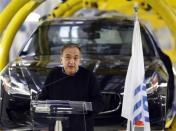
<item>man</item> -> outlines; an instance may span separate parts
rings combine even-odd
[[[93,109],[93,113],[89,113],[84,119],[83,115],[70,116],[69,123],[69,128],[65,128],[64,131],[66,130],[71,131],[93,131],[93,126],[94,124],[93,119],[93,115],[96,113],[100,112],[103,108],[103,104],[101,96],[99,92],[98,87],[97,81],[95,77],[91,72],[80,66],[81,51],[80,47],[76,44],[66,44],[61,50],[61,54],[60,61],[63,66],[62,68],[57,67],[52,70],[47,78],[46,82],[41,94],[39,95],[39,99],[46,100],[46,99],[51,100],[62,100],[81,101],[92,102]],[[86,120],[86,123],[84,123],[84,120]]]

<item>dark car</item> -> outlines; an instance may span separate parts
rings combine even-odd
[[[105,110],[95,117],[96,125],[107,125],[116,124],[120,128],[125,128],[126,120],[121,117],[121,109],[123,97],[125,79],[129,62],[131,55],[132,37],[134,25],[134,20],[124,16],[116,16],[114,17],[104,17],[80,18],[66,18],[46,20],[40,24],[36,31],[32,35],[21,51],[18,58],[17,58],[6,66],[1,73],[1,87],[0,120],[2,129],[11,129],[19,127],[31,127],[31,123],[35,121],[31,112],[31,100],[37,99],[37,93],[41,91],[48,73],[56,66],[60,66],[59,61],[60,50],[62,46],[70,42],[80,44],[82,51],[81,65],[89,70],[94,72],[100,84],[101,93],[103,94],[103,98],[105,103]],[[149,106],[150,121],[152,129],[163,129],[165,125],[166,116],[172,104],[174,85],[174,80],[171,64],[169,57],[164,54],[158,46],[156,41],[153,36],[144,25],[141,24],[141,33],[143,46],[145,69],[145,76],[147,87],[147,91]]]

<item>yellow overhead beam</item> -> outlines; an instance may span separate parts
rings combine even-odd
[[[20,8],[30,0],[11,0],[10,2],[0,14],[0,37],[3,31],[6,27],[11,19]]]
[[[147,3],[151,5],[154,10],[161,16],[166,23],[169,28],[172,32],[174,36],[174,37],[176,41],[176,16],[164,0],[157,0],[157,2],[155,2],[152,0],[146,0]]]
[[[176,1],[174,0],[165,0],[170,6],[176,8]]]
[[[134,0],[130,1],[124,0],[109,0],[107,1],[103,0],[99,0],[99,9],[104,10],[104,9],[109,10],[115,10],[123,14],[128,14],[126,15],[134,16],[134,2],[135,2]],[[138,4],[139,8],[138,11],[138,15],[141,21],[142,20],[146,21],[150,21],[151,26],[155,29],[162,28],[162,27],[166,27],[166,23],[161,19],[159,17],[156,13],[156,12],[151,9],[151,11],[147,5],[148,4],[143,2],[145,1],[139,0],[138,0]],[[119,4],[115,4],[116,1]]]
[[[176,15],[170,7],[167,2],[163,0],[159,0],[156,2],[155,2],[152,0],[146,0],[147,3],[152,6],[152,7],[161,17],[165,22],[168,27],[172,33],[172,35],[174,39],[174,40],[176,43]],[[175,56],[176,54],[176,46],[174,42],[173,44],[172,42],[172,50],[170,52],[166,51],[164,52],[167,53],[169,55],[173,62],[175,62],[176,60]]]
[[[107,9],[105,10],[112,10],[121,11],[125,13],[125,14],[129,14],[133,15],[134,13],[134,8],[133,10],[134,2],[123,0],[109,0],[105,1],[105,0],[103,1],[98,2],[100,3],[99,5],[99,9],[103,10]],[[115,4],[116,3],[118,4]]]
[[[74,7],[74,6],[82,2],[82,0],[69,0],[64,3],[59,4],[58,7],[53,10],[52,11],[49,15],[48,18],[54,18],[61,17],[68,11],[70,11],[70,9],[76,9],[72,7]]]
[[[18,29],[19,29],[23,22],[30,12],[34,9],[40,4],[44,1],[42,0],[31,0],[27,3],[18,11],[9,24],[5,32],[4,33],[2,40],[0,44],[0,72],[3,68],[8,62],[9,53],[12,42],[16,34]]]
[[[75,12],[79,10],[83,7],[82,3],[79,3],[74,6],[69,10],[65,13],[64,13],[63,17],[67,17],[72,16]]]

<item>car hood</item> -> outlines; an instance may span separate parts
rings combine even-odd
[[[8,64],[8,65],[4,71],[2,71],[2,76],[6,77],[11,76],[8,78],[12,81],[13,79],[13,85],[16,84],[16,86],[20,86],[21,91],[20,92],[24,95],[30,95],[30,94],[29,90],[33,90],[36,92],[40,91],[43,86],[46,79],[46,77],[52,68],[57,66],[61,66],[58,61],[59,61],[59,57],[57,56],[36,56],[34,57],[21,57],[17,58],[14,62]],[[107,92],[117,92],[122,93],[123,91],[126,74],[130,57],[126,56],[118,56],[112,55],[106,56],[90,55],[84,56],[83,54],[81,61],[81,66],[82,66],[95,73],[100,84],[101,90]],[[158,62],[156,59],[145,59],[145,72],[146,76],[151,73],[147,73],[155,69]],[[15,90],[15,91],[11,90],[11,92],[15,94],[16,93],[18,94],[19,92]]]

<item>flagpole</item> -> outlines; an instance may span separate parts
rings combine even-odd
[[[134,24],[137,20],[138,22],[138,3],[136,1],[134,4]],[[132,131],[134,130],[133,124],[131,120],[128,120],[128,124],[126,125],[130,126],[126,129],[130,129],[128,130]]]
[[[136,126],[137,127],[143,127],[144,131],[150,131],[150,125],[148,107],[147,95],[146,90],[146,86],[144,81],[145,75],[144,61],[142,43],[140,28],[140,25],[138,19],[138,5],[136,1],[134,4],[134,26],[132,42],[131,56],[128,67],[125,81],[124,92],[121,116],[127,119],[128,120],[127,125],[127,131],[134,131]]]

